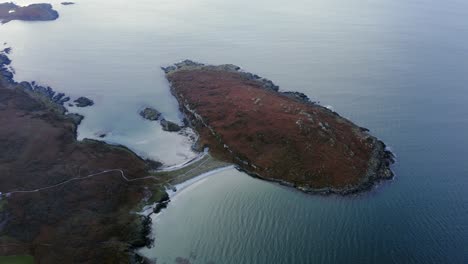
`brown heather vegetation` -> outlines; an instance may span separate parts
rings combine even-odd
[[[130,213],[144,197],[145,192],[144,185],[155,186],[153,181],[138,181],[131,183],[122,180],[119,172],[110,172],[100,176],[71,182],[58,187],[33,193],[17,193],[2,198],[0,212],[0,255],[31,254],[37,263],[129,263],[134,257],[131,251],[135,246],[142,246],[147,242],[142,234],[143,230],[142,222],[139,216]],[[17,190],[31,190],[60,183],[74,177],[83,176],[109,169],[123,169],[128,178],[144,177],[148,171],[146,163],[129,150],[118,146],[111,146],[101,142],[88,140],[81,142],[75,140],[76,125],[70,118],[56,111],[17,84],[9,83],[1,78],[0,87],[0,192],[9,192]]]
[[[216,157],[234,162],[247,171],[260,177],[288,183],[308,191],[347,192],[355,190],[368,182],[371,174],[383,174],[376,177],[388,177],[392,173],[387,169],[391,158],[384,152],[384,145],[374,137],[370,136],[367,131],[335,113],[321,106],[295,98],[265,87],[265,80],[253,75],[241,72],[231,66],[201,66],[189,61],[191,65],[165,68],[172,91],[177,98],[182,109],[189,117],[192,124],[201,136],[201,145],[208,145]]]

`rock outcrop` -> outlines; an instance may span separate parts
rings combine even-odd
[[[147,107],[142,110],[141,110],[139,114],[144,118],[151,121],[155,121],[159,119],[161,117],[161,113],[157,110],[153,108]]]
[[[94,101],[86,97],[80,97],[73,101],[75,102],[77,107],[85,107],[94,105]]]
[[[155,109],[150,107],[147,107],[142,110],[141,110],[139,114],[144,118],[151,121],[158,121],[159,119],[161,127],[164,131],[173,132],[177,132],[179,131],[183,128],[176,123],[166,120],[159,111]]]
[[[176,132],[181,130],[181,127],[177,124],[173,122],[165,120],[167,119],[162,119],[160,122],[162,129],[166,131],[172,132]]]
[[[13,78],[13,71],[14,71],[10,65],[12,61],[6,56],[10,53],[11,49],[10,47],[0,51],[0,84],[7,86],[16,86],[20,88],[34,96],[36,100],[41,100],[49,109],[53,110],[60,114],[64,115],[68,111],[63,105],[70,100],[70,97],[65,95],[64,93],[58,93],[48,86],[44,86],[40,85],[34,81],[30,82],[23,81],[18,83]],[[72,114],[68,113],[67,116],[77,125],[83,120],[83,116],[76,114]]]
[[[235,65],[212,66],[189,61],[185,61],[163,69],[170,83],[172,93],[178,100],[181,110],[185,113],[194,129],[200,134],[200,145],[209,147],[216,157],[235,163],[241,169],[260,178],[271,180],[295,187],[306,192],[333,193],[347,194],[368,188],[377,180],[391,178],[393,174],[390,169],[393,158],[392,154],[386,150],[385,144],[360,127],[332,111],[313,102],[305,94],[294,92],[280,92],[278,87],[272,81],[251,73],[245,72]]]

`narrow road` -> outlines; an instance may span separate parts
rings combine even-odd
[[[22,190],[12,191],[4,193],[7,196],[14,194],[21,193],[33,193],[38,192],[49,189],[55,188],[66,184],[75,181],[87,179],[97,176],[102,175],[107,173],[118,172],[120,173],[120,177],[127,182],[131,182],[141,180],[149,179],[160,180],[160,178],[153,176],[146,176],[144,177],[131,179],[127,178],[123,170],[121,169],[110,169],[106,170],[96,173],[90,174],[86,176],[80,177],[75,177],[67,180],[63,182],[45,187],[40,188],[31,190]],[[178,177],[173,178],[161,183],[161,185],[166,184],[175,179],[184,176],[188,173],[197,168],[205,164],[209,160],[207,159],[202,162],[195,167],[182,174],[177,176]],[[185,166],[178,169],[181,169],[193,163],[190,163]]]
[[[63,182],[45,187],[31,190],[20,190],[16,191],[6,192],[5,195],[9,195],[17,193],[32,193],[61,186],[71,182],[74,181],[82,180],[94,177],[100,175],[112,172],[120,172],[120,174],[121,178],[128,182],[131,182],[137,180],[141,180],[150,178],[157,179],[157,178],[152,176],[148,176],[140,178],[132,179],[128,179],[122,169],[110,169],[110,170],[106,170],[96,173],[91,174],[86,176],[72,178]]]

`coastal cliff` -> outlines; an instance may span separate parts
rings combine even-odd
[[[393,174],[389,167],[394,162],[392,152],[387,151],[384,143],[368,133],[367,129],[358,126],[334,112],[311,101],[306,95],[295,92],[280,92],[278,87],[271,81],[254,74],[242,71],[237,65],[222,65],[218,66],[206,65],[187,60],[163,69],[171,86],[171,92],[178,100],[181,110],[185,113],[194,129],[200,134],[200,147],[208,146],[216,157],[236,164],[241,169],[256,177],[279,182],[307,192],[348,194],[369,188],[377,180],[392,178]]]

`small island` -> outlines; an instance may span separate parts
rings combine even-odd
[[[150,107],[147,107],[140,111],[140,116],[147,120],[152,121],[158,121],[159,119],[161,127],[164,131],[173,132],[177,132],[179,131],[183,128],[176,123],[166,120],[159,111],[155,109]]]
[[[368,133],[367,129],[358,126],[334,112],[309,100],[306,95],[295,92],[280,92],[279,87],[269,80],[241,70],[237,65],[222,65],[218,66],[206,65],[187,60],[163,69],[170,84],[172,94],[177,98],[180,107],[187,117],[191,126],[200,134],[200,147],[209,147],[212,155],[222,160],[234,163],[242,170],[256,177],[282,183],[306,192],[349,194],[369,188],[375,181],[392,178],[393,174],[389,167],[394,162],[392,153],[387,150],[384,143]]]
[[[7,23],[13,20],[34,21],[45,21],[56,20],[59,16],[58,11],[54,10],[51,4],[43,3],[36,4],[32,4],[27,6],[19,6],[15,4],[10,2],[11,3],[0,3],[0,22],[3,24]]]
[[[154,121],[158,120],[161,116],[162,114],[157,110],[153,108],[147,107],[140,111],[140,116],[147,120]]]
[[[86,97],[80,97],[73,101],[75,102],[77,107],[85,107],[94,105],[94,101]]]

